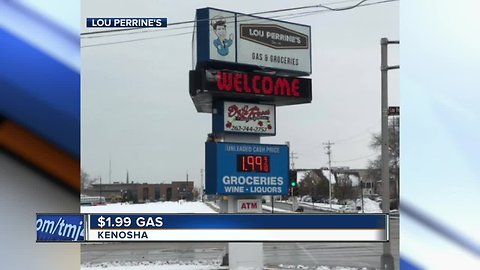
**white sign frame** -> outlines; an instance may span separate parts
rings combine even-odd
[[[276,134],[276,105],[259,104],[253,103],[233,102],[225,101],[223,111],[223,126],[225,132],[249,134],[270,135],[272,136]]]

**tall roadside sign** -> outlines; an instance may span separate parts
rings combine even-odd
[[[259,139],[263,136],[275,136],[277,131],[276,126],[276,108],[282,106],[311,103],[312,99],[312,80],[304,77],[312,73],[310,26],[275,20],[229,11],[211,8],[203,8],[196,11],[195,29],[193,39],[193,69],[189,74],[189,93],[198,113],[212,113],[212,134],[208,137],[216,139],[208,140],[205,144],[205,194],[228,196],[228,201],[221,201],[220,208],[229,213],[262,212],[261,195],[288,195],[291,185],[289,175],[289,145],[261,144]],[[259,243],[238,244],[229,243],[228,261],[230,269],[246,268],[263,269],[263,245]]]

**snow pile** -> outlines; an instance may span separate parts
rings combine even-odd
[[[364,198],[364,213],[381,213],[382,211],[380,207],[380,203],[378,202],[376,202],[368,198]],[[362,205],[362,201],[363,200],[359,199],[356,202],[357,207]]]
[[[229,269],[226,267],[219,267],[220,261],[205,261],[196,260],[192,261],[158,261],[154,262],[150,261],[140,262],[114,262],[91,264],[82,265],[81,268],[83,270],[101,270],[105,269],[118,270],[152,270],[156,269],[163,270],[208,270]]]
[[[205,202],[205,204],[206,204],[218,212],[220,211],[220,207],[216,204],[213,202],[207,202],[209,201]]]
[[[130,263],[122,262],[104,263],[88,265],[82,265],[81,270],[102,270],[106,269],[113,270],[152,270],[156,269],[161,270],[214,270],[228,269],[228,267],[219,266],[220,262],[193,261],[187,262],[181,262],[177,261],[173,262],[148,262]],[[318,266],[290,265],[283,265],[281,264],[277,266],[263,267],[264,270],[298,269],[313,270],[366,270],[369,268],[340,267]],[[251,270],[251,268],[246,267],[239,269]]]
[[[346,267],[340,267],[318,266],[314,266],[294,265],[288,265],[280,264],[278,267],[280,268],[263,268],[266,270],[270,270],[290,269],[298,269],[317,270],[368,270],[368,268],[364,268]]]
[[[202,202],[153,202],[155,203],[135,204],[121,204],[119,203],[103,205],[93,206],[81,206],[81,213],[85,213],[89,214],[96,213],[217,213]]]
[[[276,208],[274,204],[274,212],[277,213],[293,213],[293,211],[277,208]],[[271,206],[263,205],[262,204],[262,209],[270,212],[272,211],[272,207]]]
[[[307,208],[322,210],[329,211],[337,211],[341,210],[344,205],[343,205],[332,203],[332,208],[330,208],[330,204],[326,203],[314,203],[314,205],[310,202],[300,202],[299,205],[300,205]],[[333,203],[333,200],[332,201]]]

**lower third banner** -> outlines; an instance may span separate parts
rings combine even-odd
[[[189,241],[201,241],[250,242],[287,241],[363,241],[378,242],[389,241],[388,230],[388,216],[383,214],[270,214],[266,215],[252,214],[93,214],[88,216],[88,230],[86,236],[86,241]]]

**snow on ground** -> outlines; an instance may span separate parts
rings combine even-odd
[[[81,206],[81,213],[91,214],[92,213],[217,213],[205,204],[201,202],[188,202],[180,201],[178,202],[159,202],[139,204],[121,204],[119,203],[103,205],[93,206]]]
[[[186,262],[174,261],[158,261],[154,262],[148,261],[143,262],[112,262],[95,264],[83,265],[81,267],[82,270],[102,270],[106,269],[113,270],[155,270],[153,269],[166,270],[211,270],[228,269],[227,267],[219,267],[220,261],[190,261]]]
[[[220,262],[208,261],[195,261],[183,262],[173,261],[175,262],[167,261],[160,261],[156,262],[118,262],[94,264],[81,266],[81,270],[102,270],[106,269],[113,270],[175,270],[215,270],[228,269],[228,267],[219,266]],[[320,266],[289,265],[283,265],[281,264],[277,266],[268,266],[264,267],[264,270],[277,270],[294,269],[317,270],[367,270],[367,268],[338,267]],[[251,268],[246,267],[240,269],[251,270]]]
[[[274,206],[274,212],[277,213],[294,213],[293,211],[281,209]],[[263,205],[262,204],[262,209],[270,212],[272,211],[272,207],[271,206]]]
[[[213,202],[205,202],[205,204],[209,205],[209,206],[214,208],[215,210],[219,212],[220,211],[220,207],[216,204]]]
[[[367,213],[382,213],[379,202],[376,202],[368,198],[364,198],[364,212]],[[356,200],[356,204],[357,206],[361,206],[362,202],[361,199]]]
[[[293,265],[284,265],[280,264],[279,267],[281,268],[271,268],[272,269],[298,269],[317,270],[368,270],[368,268],[364,268],[344,267],[339,267],[319,266],[313,266]],[[269,270],[270,268],[266,268],[265,269],[265,270]]]
[[[277,213],[293,213],[292,211],[276,208],[275,208],[274,212]],[[216,209],[218,210],[216,211],[220,211],[220,207],[214,203],[212,202],[207,202],[210,206]],[[272,208],[270,207],[272,206],[262,205],[262,209],[267,211],[271,212]]]
[[[330,208],[330,204],[326,203],[314,203],[314,205],[313,206],[311,202],[299,202],[299,205],[301,205],[305,207],[312,208],[320,210],[324,210],[329,211],[333,208],[333,212],[341,212],[346,209],[350,209],[345,207],[345,205],[337,204],[332,204],[332,208]],[[364,198],[364,213],[382,213],[379,202],[376,202],[368,198]],[[355,206],[361,206],[362,201],[360,200],[362,199],[357,199],[356,202]],[[287,201],[283,202],[291,204],[291,202]],[[360,209],[359,213],[363,213]]]
[[[344,206],[342,205],[336,204],[332,204],[332,208],[330,208],[330,204],[324,203],[314,203],[314,205],[313,206],[311,202],[299,202],[299,205],[305,206],[310,208],[314,208],[316,209],[329,211],[329,210],[333,209],[334,212],[338,212]]]

